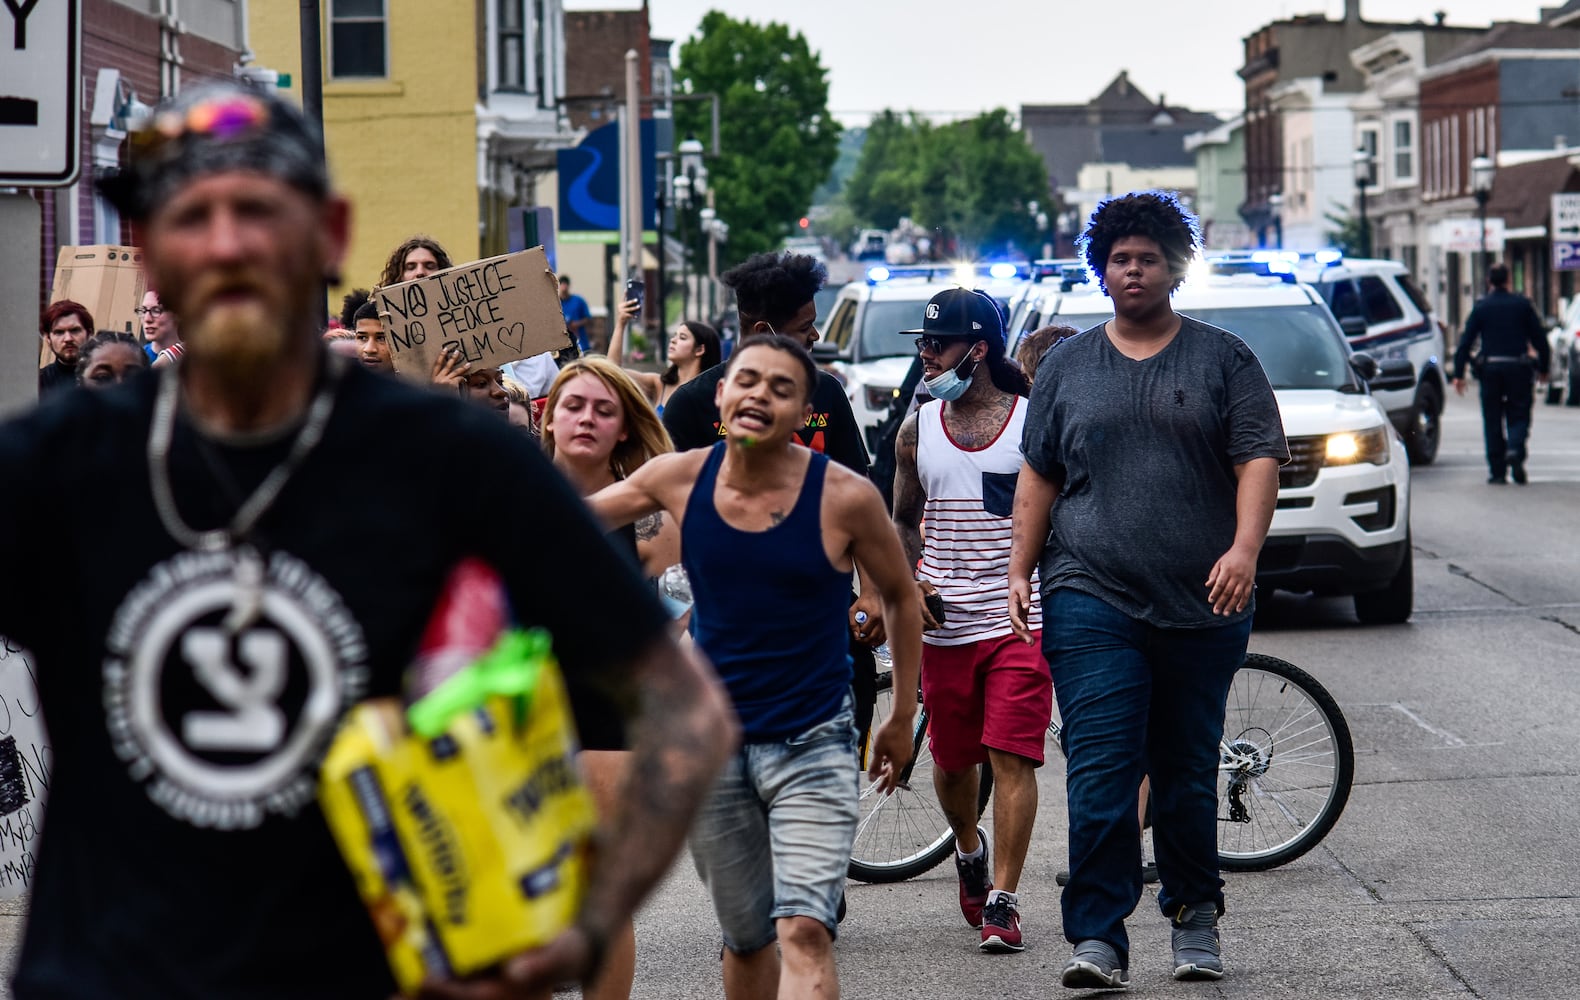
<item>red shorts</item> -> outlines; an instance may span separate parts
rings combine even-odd
[[[1045,738],[1052,714],[1053,698],[1050,671],[1041,653],[1040,633],[1033,633],[1037,640],[1028,645],[1012,634],[999,638],[958,645],[943,646],[924,643],[921,664],[922,699],[929,714],[929,740],[934,761],[944,770],[960,770],[987,760],[989,748],[1019,755],[1039,766],[1044,762]]]

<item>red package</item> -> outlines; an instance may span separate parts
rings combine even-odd
[[[507,602],[501,578],[489,565],[476,558],[468,558],[457,564],[448,577],[425,629],[409,675],[409,699],[414,701],[431,691],[443,681],[468,665],[492,647],[508,622]]]

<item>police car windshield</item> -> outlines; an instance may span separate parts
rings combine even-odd
[[[921,328],[927,298],[914,300],[872,300],[868,302],[862,318],[862,328],[860,332],[861,356],[867,358],[915,355],[915,334],[905,335],[901,331]]]
[[[1348,362],[1347,344],[1329,312],[1320,305],[1188,310],[1187,314],[1196,319],[1232,332],[1241,338],[1259,358],[1273,389],[1307,389],[1352,390],[1358,386]]]

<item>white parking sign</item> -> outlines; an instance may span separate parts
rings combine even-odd
[[[5,0],[0,5],[0,186],[61,186],[73,183],[78,175],[79,118],[81,82],[80,59],[80,0]]]

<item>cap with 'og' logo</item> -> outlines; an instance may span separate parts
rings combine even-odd
[[[938,292],[925,306],[922,328],[904,332],[910,334],[965,338],[984,341],[1002,348],[1004,341],[1004,326],[1003,317],[996,302],[984,291],[955,287]]]

